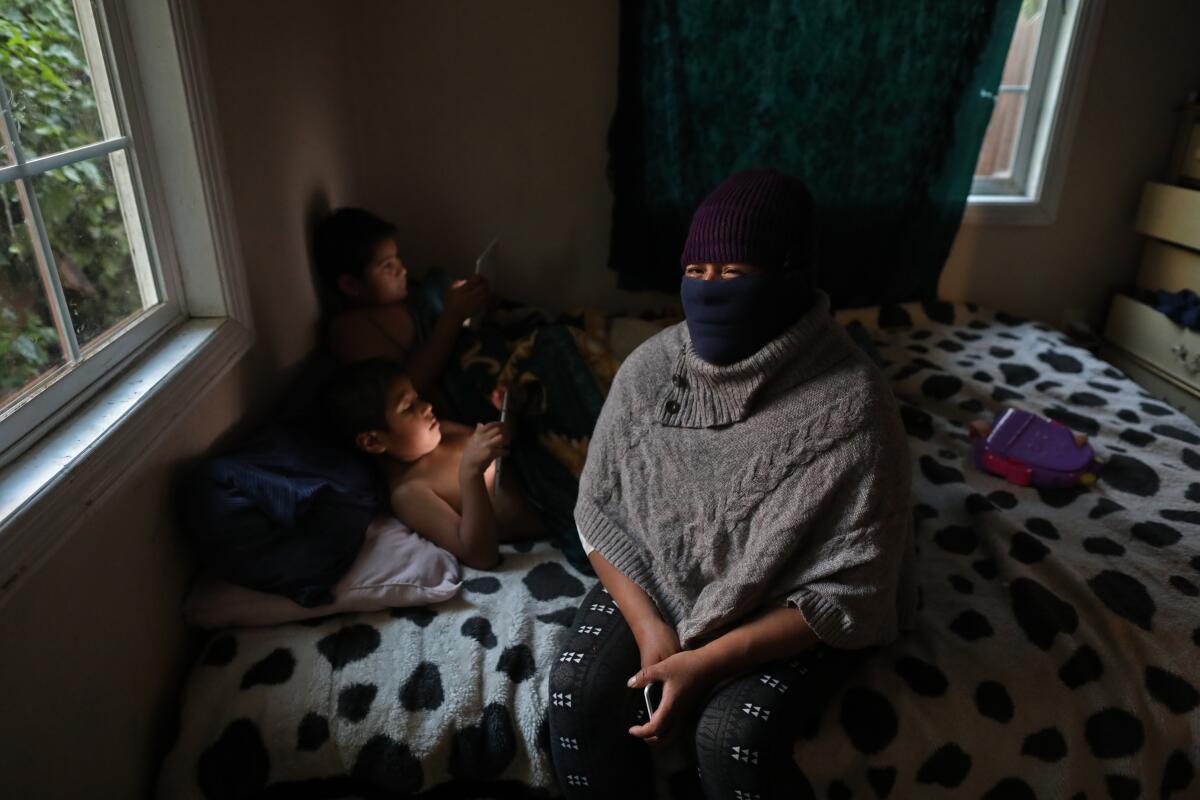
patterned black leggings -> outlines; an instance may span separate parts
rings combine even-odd
[[[584,599],[550,674],[550,742],[556,772],[565,798],[613,798],[637,800],[655,795],[650,747],[627,732],[629,727],[647,721],[642,691],[627,688],[624,682],[640,668],[640,656],[633,634],[608,593],[597,583]],[[793,659],[768,663],[717,687],[694,709],[685,729],[692,733],[700,787],[708,800],[766,800],[777,797],[794,797],[792,745],[805,722],[838,687],[862,659],[863,653],[819,646]]]

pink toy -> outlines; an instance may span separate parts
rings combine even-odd
[[[1025,411],[1009,408],[1000,413],[989,427],[987,422],[977,421],[968,424],[976,466],[984,471],[1003,477],[1014,484],[1041,487],[1092,486],[1104,461],[1095,453],[1084,434],[1075,433],[1063,424]]]

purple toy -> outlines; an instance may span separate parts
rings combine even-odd
[[[985,422],[977,421],[968,424],[976,467],[1000,476],[1015,484],[1040,487],[1092,486],[1104,461],[1095,453],[1084,434],[1075,433],[1061,423],[1021,410],[1010,408],[1000,413],[990,426]]]

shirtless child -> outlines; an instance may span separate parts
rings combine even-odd
[[[429,403],[421,399],[400,367],[389,360],[374,359],[348,366],[326,389],[325,402],[334,423],[358,448],[376,457],[386,475],[391,507],[395,516],[415,531],[456,556],[462,564],[478,569],[493,569],[499,561],[497,542],[531,538],[542,535],[541,522],[524,501],[509,469],[504,471],[499,492],[494,493],[495,459],[504,455],[509,436],[505,423],[494,422],[470,428],[454,422],[438,420]]]

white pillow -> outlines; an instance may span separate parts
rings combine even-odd
[[[413,532],[393,517],[377,517],[368,527],[361,550],[352,565],[335,586],[333,603],[310,608],[303,607],[283,595],[260,592],[232,584],[206,574],[197,578],[184,603],[184,618],[191,625],[208,629],[236,626],[264,626],[313,618],[341,612],[379,610],[385,608],[433,604],[456,596],[461,585],[461,567],[453,555]]]

